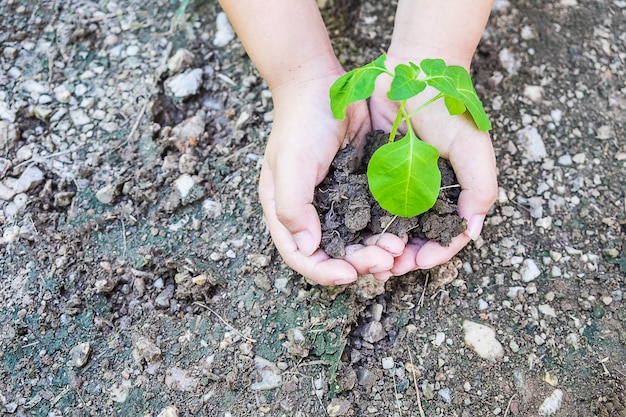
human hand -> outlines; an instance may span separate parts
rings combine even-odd
[[[442,157],[450,161],[454,169],[461,188],[458,204],[458,215],[468,220],[468,226],[466,231],[452,240],[449,246],[444,247],[435,242],[415,240],[407,245],[403,254],[396,258],[395,264],[391,271],[394,275],[400,275],[415,269],[427,269],[447,262],[471,240],[477,239],[480,234],[486,214],[495,201],[497,194],[497,187],[495,157],[488,133],[479,131],[468,116],[450,116],[442,99],[417,112],[410,120],[419,138],[436,147]],[[373,128],[389,131],[393,123],[399,104],[389,101],[385,96],[390,81],[381,77],[376,90],[370,101],[370,111]],[[437,93],[433,90],[429,97],[427,89],[424,94],[407,102],[407,109],[409,113]],[[394,57],[389,55],[387,61],[390,69],[394,67]]]
[[[340,74],[330,74],[329,76],[304,82],[288,82],[273,89],[274,113],[274,123],[265,152],[259,187],[259,195],[270,231],[275,244],[286,264],[309,279],[324,285],[346,284],[355,281],[359,274],[373,273],[376,278],[384,280],[393,274],[389,271],[395,264],[395,257],[404,252],[404,242],[398,237],[387,234],[373,244],[365,246],[360,245],[347,248],[345,259],[332,259],[320,249],[321,229],[319,217],[312,203],[315,186],[323,180],[335,155],[342,145],[349,142],[358,143],[370,129],[370,120],[366,102],[358,103],[350,107],[346,119],[342,121],[335,120],[330,110],[329,87]]]

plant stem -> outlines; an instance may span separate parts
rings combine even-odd
[[[390,143],[395,141],[396,134],[403,117],[404,112],[405,113],[404,109],[406,104],[406,100],[403,100],[401,103],[399,108],[390,133],[389,136],[389,141]]]
[[[410,113],[407,117],[408,118],[409,118],[413,116],[430,104],[439,99],[443,97],[445,95],[442,93],[440,93],[435,96]]]

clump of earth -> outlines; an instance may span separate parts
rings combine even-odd
[[[426,212],[411,218],[397,217],[382,208],[369,191],[366,170],[371,156],[376,149],[386,142],[388,135],[381,131],[373,131],[368,134],[362,158],[358,149],[350,144],[338,152],[331,165],[329,173],[316,189],[314,203],[319,213],[322,229],[321,248],[331,257],[340,258],[345,256],[345,249],[347,245],[360,243],[368,236],[385,232],[408,237],[409,241],[417,239],[434,241],[444,246],[449,245],[452,239],[465,231],[467,226],[466,220],[458,216],[457,203],[461,191],[450,162],[440,157],[438,163],[441,174],[441,190],[433,207]]]

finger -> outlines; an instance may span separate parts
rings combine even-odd
[[[393,267],[391,270],[394,276],[398,276],[403,275],[417,268],[416,260],[417,254],[422,244],[417,244],[411,243],[406,246],[405,249],[401,255],[395,258]]]
[[[287,265],[307,278],[322,285],[336,285],[354,282],[357,278],[357,271],[348,262],[338,259],[331,259],[322,250],[317,250],[308,255],[299,250],[298,246],[292,234],[277,218],[274,204],[273,191],[273,182],[270,169],[262,169],[259,188],[259,193],[266,220],[275,245]]]
[[[394,257],[389,252],[382,248],[374,245],[370,246],[352,245],[347,247],[344,259],[354,267],[359,274],[374,274],[390,270],[394,264]]]
[[[269,163],[263,166],[272,175],[266,175],[265,180],[260,186],[273,189],[274,201],[272,205],[278,220],[293,236],[299,250],[305,255],[311,255],[319,246],[321,239],[321,226],[317,211],[312,203],[317,174],[315,165],[299,156],[303,152],[291,152],[292,157],[274,161],[271,168]]]
[[[458,206],[459,216],[468,220],[468,227],[465,234],[473,240],[477,239],[480,234],[485,216],[495,201],[498,194],[496,161],[492,145],[488,133],[477,133],[456,141],[450,151],[450,160],[462,190],[459,197]]]
[[[454,238],[453,238],[449,246],[444,246],[432,241],[427,242],[417,253],[415,259],[415,264],[418,269],[429,269],[435,266],[440,265],[450,260],[454,256],[470,241],[470,237],[466,234],[462,234]]]
[[[378,234],[370,236],[364,239],[364,244],[368,246],[375,245],[385,250],[394,256],[399,256],[404,251],[406,240],[402,240],[407,236],[399,237],[390,233],[386,233],[382,234]]]
[[[394,276],[394,274],[390,271],[383,271],[385,272],[376,273],[372,275],[379,281],[384,282],[385,282],[389,280],[390,278]]]

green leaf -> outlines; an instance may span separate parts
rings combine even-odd
[[[376,150],[369,163],[367,173],[370,190],[374,197],[384,209],[395,215],[402,217],[413,217],[426,211],[432,207],[436,201],[439,192],[441,176],[437,163],[439,153],[436,148],[418,139],[410,129],[406,136],[398,141],[387,143]]]
[[[426,87],[426,82],[417,79],[419,72],[419,67],[402,64],[398,64],[394,70],[394,75],[387,96],[391,100],[402,101],[410,98],[422,92]]]
[[[465,104],[459,100],[450,96],[444,95],[444,102],[447,108],[450,115],[458,115],[463,114],[466,110]]]
[[[459,102],[468,110],[479,130],[486,131],[491,129],[491,123],[476,92],[469,74],[462,66],[447,66],[443,60],[439,59],[426,59],[421,62],[422,70],[426,76],[424,80],[428,85],[435,88],[444,94],[445,103],[451,115],[459,114],[460,107]]]
[[[374,61],[364,66],[355,69],[343,75],[334,82],[330,89],[331,110],[336,119],[341,120],[345,119],[347,107],[351,104],[355,102],[368,99],[373,93],[375,86],[375,82],[378,76],[383,73],[388,72],[385,66],[386,55],[384,53]]]

